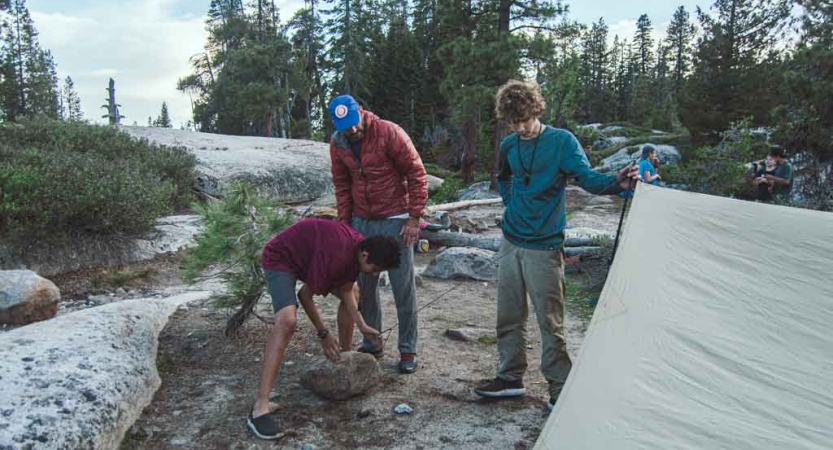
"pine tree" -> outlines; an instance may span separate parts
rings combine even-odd
[[[2,26],[3,31],[2,58],[0,62],[0,72],[3,76],[0,82],[0,101],[6,120],[13,121],[20,116],[43,115],[52,118],[58,118],[60,111],[60,98],[58,90],[57,70],[51,52],[42,50],[37,39],[38,34],[24,0],[12,0],[9,4],[9,12]]]
[[[808,207],[821,210],[833,211],[833,171],[828,167],[833,159],[833,118],[833,50],[833,8],[823,0],[799,0],[798,4],[804,7],[802,29],[803,33],[792,57],[784,66],[783,77],[783,103],[772,112],[777,124],[776,139],[785,146],[791,154],[804,153],[806,162],[805,180],[799,187]],[[823,167],[828,164],[826,172]]]
[[[323,23],[320,17],[317,0],[305,0],[305,7],[296,12],[287,25],[287,29],[294,31],[291,41],[293,57],[304,81],[299,90],[299,98],[293,111],[293,117],[298,124],[297,131],[292,133],[293,137],[311,138],[313,131],[313,123],[319,123],[330,119],[326,113],[328,100],[323,83],[321,52],[324,47],[323,30]],[[325,129],[332,128],[323,123]]]
[[[154,126],[160,127],[171,128],[172,126],[171,120],[169,114],[168,108],[166,102],[163,102],[161,108],[160,114],[154,123]]]
[[[240,135],[245,134],[288,137],[292,127],[294,102],[300,95],[305,99],[310,89],[302,87],[309,81],[298,75],[304,71],[293,60],[292,49],[273,2],[260,1],[245,7],[241,0],[212,0],[206,22],[209,34],[204,53],[191,60],[195,73],[179,80],[177,88],[197,97],[194,101],[194,121],[201,131]]]
[[[418,136],[427,122],[419,103],[422,83],[427,75],[422,52],[418,41],[409,29],[407,9],[403,8],[400,0],[393,0],[387,4],[389,12],[385,16],[390,18],[387,35],[371,59],[368,83],[369,95],[366,100],[368,108],[385,118],[399,124],[412,136]]]
[[[375,13],[378,9],[378,4],[373,0],[323,0],[330,8],[323,11],[327,19],[323,24],[329,38],[326,47],[327,70],[331,75],[330,84],[333,95],[349,94],[361,102],[368,96],[368,68],[367,56],[374,53],[372,45],[381,41],[378,37],[382,36],[381,15]]]
[[[709,140],[714,141],[718,139],[718,132],[727,128],[729,124],[747,117],[753,117],[753,125],[763,124],[778,99],[772,95],[771,86],[776,83],[771,78],[776,75],[768,64],[763,64],[776,41],[783,36],[789,22],[790,10],[790,0],[717,0],[712,7],[712,16],[698,9],[698,17],[704,34],[698,42],[697,57],[694,71],[687,81],[686,86],[680,97],[680,114],[683,125],[690,130],[695,141]]]
[[[676,120],[676,107],[674,99],[674,95],[673,80],[670,71],[669,61],[670,55],[670,48],[664,41],[660,40],[657,45],[656,55],[657,59],[653,74],[653,100],[654,104],[651,116],[651,126],[660,129],[671,130]]]
[[[83,120],[83,114],[80,103],[80,99],[74,88],[74,82],[68,75],[64,81],[64,83],[61,96],[63,109],[63,118],[68,121],[78,121]]]
[[[683,85],[684,79],[690,72],[692,61],[693,44],[696,33],[696,27],[690,20],[688,11],[685,10],[684,6],[680,6],[675,12],[672,20],[667,29],[668,50],[672,59],[671,65],[673,74],[674,90],[675,97],[678,95]]]
[[[610,74],[608,74],[610,54],[607,44],[608,32],[609,28],[602,17],[598,22],[594,23],[583,38],[582,69],[583,109],[582,120],[590,122],[605,122],[612,119],[609,103],[611,99],[611,94],[609,90]]]
[[[213,267],[222,267],[213,277],[220,278],[229,289],[216,300],[219,306],[237,308],[235,314],[226,322],[225,335],[234,335],[252,314],[254,308],[264,295],[266,286],[260,261],[264,245],[275,235],[293,223],[292,215],[278,213],[273,202],[256,194],[256,190],[250,186],[241,184],[231,187],[229,194],[220,201],[196,206],[196,212],[201,216],[204,229],[196,239],[196,245],[188,253],[183,278],[189,282],[196,281],[207,270]]]
[[[654,44],[652,34],[652,24],[647,14],[642,14],[637,21],[637,29],[634,36],[633,44],[637,59],[637,75],[641,76],[649,74],[654,64],[653,46]]]

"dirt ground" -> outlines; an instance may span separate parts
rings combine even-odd
[[[496,291],[495,283],[425,279],[418,289],[418,304],[424,305],[452,288],[443,298],[419,313],[419,372],[404,376],[397,372],[396,330],[389,335],[385,354],[379,362],[383,375],[379,385],[363,396],[340,402],[322,400],[300,385],[299,378],[305,365],[324,355],[307,319],[300,313],[298,330],[286,354],[286,361],[273,391],[274,413],[288,435],[276,442],[260,441],[249,434],[244,422],[253,400],[268,326],[256,320],[250,320],[240,338],[228,339],[221,333],[229,312],[205,303],[176,311],[160,337],[157,363],[163,384],[144,413],[127,435],[121,449],[233,449],[298,448],[307,443],[318,449],[531,449],[546,420],[547,384],[539,372],[540,336],[532,316],[529,325],[529,369],[525,382],[528,392],[525,398],[499,401],[483,401],[470,391],[476,384],[495,375],[497,349],[490,339],[472,342],[454,341],[443,335],[448,328],[472,327],[494,330]],[[569,351],[576,356],[591,314],[587,294],[573,284],[566,322]],[[337,301],[331,298],[315,298],[327,322],[334,328]],[[382,288],[386,327],[394,324],[395,309],[390,288]],[[407,402],[414,410],[413,415],[394,415],[394,406]],[[591,281],[581,265],[568,269],[576,280]],[[417,266],[429,263],[431,253],[418,256]],[[361,336],[357,333],[353,344],[358,345]],[[269,313],[265,302],[261,312]]]

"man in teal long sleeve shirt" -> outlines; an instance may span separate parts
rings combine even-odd
[[[524,395],[523,377],[527,368],[525,336],[529,307],[526,299],[529,295],[542,334],[542,353],[541,370],[549,384],[549,410],[553,408],[572,367],[563,332],[564,302],[564,270],[563,245],[566,222],[566,186],[568,177],[574,177],[580,187],[593,194],[615,195],[628,187],[630,180],[639,176],[637,167],[623,169],[616,175],[602,175],[592,170],[585,154],[575,137],[567,131],[543,125],[539,119],[546,108],[537,83],[512,80],[502,87],[497,94],[496,111],[498,118],[504,120],[514,132],[501,142],[502,162],[498,179],[498,186],[505,205],[503,224],[504,237],[499,254],[497,324],[499,367],[494,380],[475,389],[476,394],[486,397],[512,397]]]

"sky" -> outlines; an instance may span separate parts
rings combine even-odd
[[[27,0],[43,48],[52,50],[61,80],[71,75],[80,98],[85,119],[104,124],[102,105],[105,99],[108,80],[111,76],[116,81],[116,99],[122,106],[123,123],[146,125],[149,117],[157,118],[163,101],[167,102],[174,127],[179,127],[191,118],[191,102],[188,96],[176,90],[177,79],[190,73],[189,57],[202,51],[207,36],[204,20],[210,0]],[[634,33],[636,19],[645,12],[652,19],[656,38],[663,36],[675,9],[682,4],[692,14],[699,3],[705,10],[712,1],[630,0],[565,0],[570,9],[569,17],[587,25],[603,16],[610,29],[610,39],[616,34],[631,39]],[[303,5],[303,0],[276,0],[283,20],[289,19],[295,11]]]

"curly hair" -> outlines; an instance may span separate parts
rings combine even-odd
[[[376,235],[365,239],[358,245],[359,251],[368,251],[368,256],[367,263],[377,265],[381,270],[395,269],[399,267],[400,263],[400,246],[393,237],[385,235]]]
[[[510,80],[506,84],[499,88],[496,98],[496,103],[495,110],[497,118],[508,123],[516,123],[525,121],[535,117],[539,117],[545,113],[546,104],[541,93],[538,83],[531,81]]]

